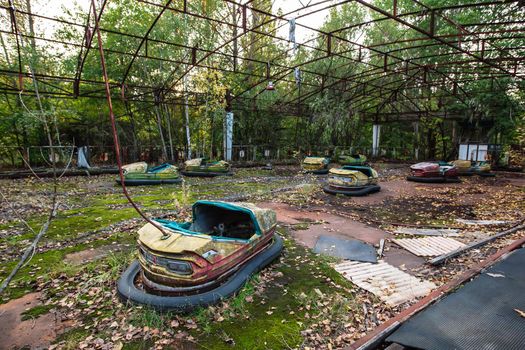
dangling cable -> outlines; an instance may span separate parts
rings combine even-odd
[[[141,217],[156,228],[160,230],[164,237],[168,237],[170,236],[161,226],[150,219],[139,209],[130,196],[125,185],[123,172],[120,152],[120,148],[111,98],[109,81],[106,68],[104,52],[103,53],[102,40],[99,25],[99,19],[96,12],[96,7],[95,0],[92,0],[92,6],[95,24],[95,30],[97,34],[98,45],[100,56],[102,70],[104,79],[106,96],[109,109],[109,114],[112,128],[112,132],[117,163],[119,172],[119,176],[124,195],[133,207]]]

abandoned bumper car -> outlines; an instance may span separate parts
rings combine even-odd
[[[491,172],[491,164],[487,161],[481,161],[459,160],[455,160],[452,164],[456,167],[458,171],[458,175],[465,176],[478,175],[482,177],[493,177],[496,175]]]
[[[148,166],[146,162],[138,162],[123,166],[122,168],[124,177],[124,184],[128,186],[148,185],[167,184],[173,184],[183,182],[179,174],[177,167],[167,163],[154,167],[148,169]],[[119,176],[117,176],[117,183],[121,184],[121,180]]]
[[[307,157],[303,160],[302,164],[302,168],[305,173],[309,173],[319,175],[328,173],[328,169],[329,159],[325,157]]]
[[[211,305],[238,292],[250,276],[263,268],[280,255],[283,245],[283,239],[275,234],[276,216],[274,211],[260,208],[248,203],[231,203],[216,201],[197,201],[193,206],[193,222],[180,223],[167,220],[155,220],[165,233],[150,223],[140,229],[138,240],[139,252],[138,259],[131,264],[118,281],[118,293],[124,301],[147,305],[160,310],[188,311],[196,307]]]
[[[457,169],[454,165],[446,162],[422,162],[410,166],[411,175],[407,176],[407,180],[411,181],[427,183],[443,183],[448,182],[452,183],[456,182],[460,182]]]
[[[365,164],[367,159],[365,155],[359,154],[353,154],[349,155],[341,154],[338,159],[338,162],[343,165],[363,165]]]
[[[366,166],[345,166],[341,168],[334,168],[329,170],[328,184],[324,186],[323,190],[327,193],[332,194],[343,194],[349,196],[363,196],[380,191],[381,187],[377,184],[378,180],[378,175],[376,171],[370,167]]]
[[[184,169],[181,173],[186,176],[207,177],[211,177],[225,175],[232,175],[230,164],[227,162],[222,160],[220,161],[209,161],[204,158],[194,158],[196,159],[189,160],[184,163]]]

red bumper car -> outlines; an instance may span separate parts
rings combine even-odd
[[[427,183],[456,183],[461,181],[458,177],[458,172],[457,168],[453,165],[449,163],[443,162],[424,162],[418,163],[410,166],[411,175],[407,177],[407,180],[411,181]]]

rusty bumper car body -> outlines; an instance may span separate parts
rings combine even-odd
[[[458,172],[457,167],[452,164],[445,162],[422,162],[410,166],[411,175],[407,177],[407,181],[412,181],[426,183],[454,183],[461,182],[458,176]]]
[[[328,184],[323,187],[324,192],[331,194],[343,194],[349,196],[363,196],[380,191],[380,187],[378,184],[378,174],[375,170],[368,166],[343,166],[345,167],[331,169],[329,170]]]
[[[309,173],[319,175],[328,174],[328,166],[330,162],[329,158],[323,157],[306,157],[303,161],[301,165],[304,173]]]
[[[225,176],[229,176],[233,175],[231,169],[231,165],[227,162],[222,160],[216,161],[210,161],[204,158],[194,158],[196,159],[189,160],[184,163],[184,168],[181,173],[185,176],[196,177],[206,177]]]
[[[174,184],[181,183],[182,179],[179,174],[177,167],[170,164],[166,163],[150,168],[146,162],[136,162],[138,163],[133,163],[123,166],[124,184],[127,186],[154,185],[165,184]],[[121,184],[121,180],[118,175],[115,181],[119,184]]]
[[[138,260],[132,264],[119,280],[118,291],[122,298],[128,301],[149,305],[157,309],[182,311],[215,303],[237,292],[252,275],[275,259],[281,252],[283,245],[282,239],[275,234],[276,216],[272,210],[262,209],[248,203],[231,203],[215,201],[198,201],[193,206],[193,221],[183,223],[167,220],[155,220],[170,236],[165,236],[153,225],[148,223],[139,230],[138,244],[139,248]]]

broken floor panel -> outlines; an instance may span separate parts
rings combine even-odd
[[[424,238],[402,239],[393,239],[393,242],[398,245],[409,251],[415,255],[420,256],[437,256],[448,253],[457,249],[461,248],[466,245],[451,238],[441,237],[426,237]]]
[[[401,234],[415,235],[430,236],[460,236],[460,231],[457,229],[445,229],[423,228],[398,227],[394,231],[394,233]]]
[[[437,286],[433,283],[428,281],[422,281],[413,276],[398,269],[381,260],[377,264],[349,261],[334,266],[335,270],[342,274],[346,278],[360,287],[374,294],[388,304],[394,306],[426,295]]]
[[[325,235],[319,236],[319,238],[314,248],[315,253],[323,254],[349,260],[366,262],[377,263],[377,251],[371,246],[358,240],[343,239]]]

